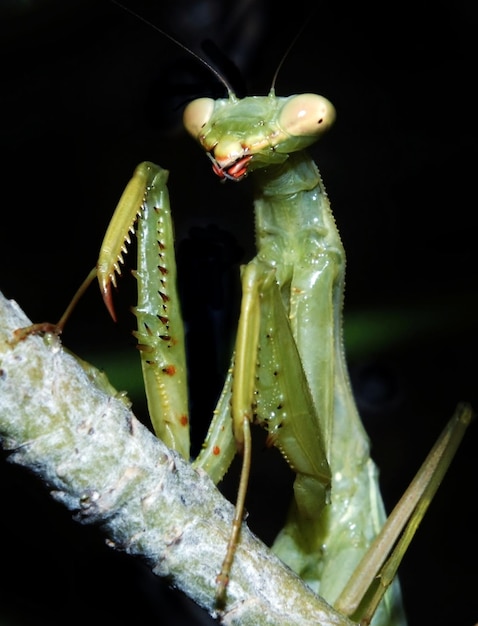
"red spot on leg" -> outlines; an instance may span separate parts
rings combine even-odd
[[[216,446],[213,447],[213,454],[217,456],[218,455],[220,454],[220,447],[216,445]]]
[[[187,415],[182,415],[179,420],[181,425],[183,426],[187,426],[189,421]]]
[[[175,375],[176,371],[176,369],[174,365],[169,365],[165,367],[164,367],[162,371],[166,374],[170,376],[171,376]]]

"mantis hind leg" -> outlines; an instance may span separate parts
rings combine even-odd
[[[440,484],[473,417],[473,411],[469,405],[460,404],[402,497],[393,510],[382,529],[359,564],[353,575],[334,604],[335,608],[341,612],[356,619],[364,626],[370,624],[375,611],[395,576],[400,563]]]

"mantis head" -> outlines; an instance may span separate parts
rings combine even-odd
[[[241,99],[231,96],[227,99],[214,100],[210,98],[201,98],[193,101],[186,107],[183,119],[186,130],[200,143],[213,163],[213,171],[222,179],[240,180],[253,170],[285,162],[289,153],[303,150],[312,144],[331,126],[335,119],[335,108],[325,97],[313,94],[304,94],[281,98],[276,97],[272,91],[268,96],[257,96]]]

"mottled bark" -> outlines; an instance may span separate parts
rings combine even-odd
[[[96,524],[112,547],[144,559],[158,576],[163,576],[212,614],[217,616],[214,598],[216,577],[225,553],[233,511],[232,505],[224,499],[207,476],[194,470],[139,423],[122,400],[105,393],[88,375],[75,358],[63,351],[58,338],[31,336],[15,345],[11,344],[13,330],[31,323],[17,305],[0,295],[0,437],[4,448],[10,451],[9,461],[28,467],[47,484],[53,497],[63,503],[80,523]],[[352,623],[337,613],[305,587],[244,525],[231,574],[226,606],[220,618],[224,624],[291,626],[307,624],[345,626]]]

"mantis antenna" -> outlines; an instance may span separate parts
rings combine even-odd
[[[301,36],[309,22],[309,21],[314,11],[313,9],[308,16],[303,22],[299,29],[296,33],[292,38],[277,66],[273,76],[270,91],[271,94],[275,93],[275,88],[278,77],[284,63],[293,48]]]
[[[230,98],[234,98],[235,96],[234,91],[229,83],[224,76],[202,57],[173,36],[148,20],[138,13],[126,6],[116,0],[109,0],[123,10],[127,12],[165,37],[188,53],[205,67],[223,84],[227,91]]]
[[[279,73],[282,68],[285,61],[289,55],[291,51],[304,31],[310,20],[310,14],[304,21],[297,32],[292,39],[286,49],[278,64],[273,76],[270,89],[271,94],[275,93],[275,86]]]

